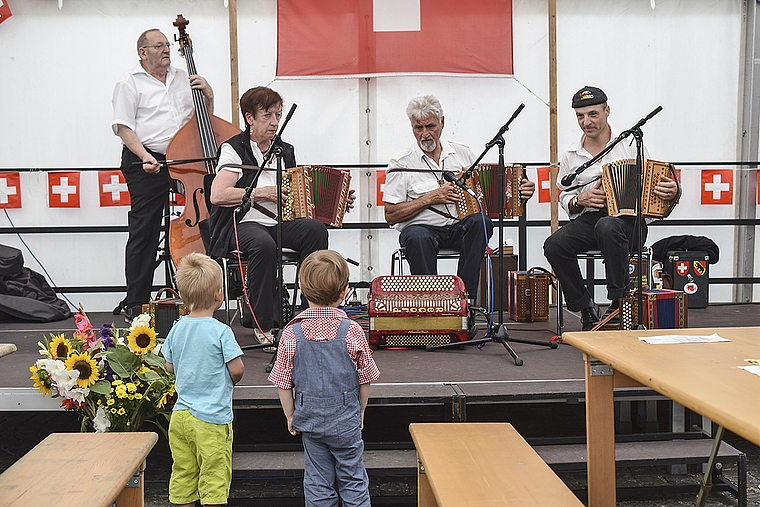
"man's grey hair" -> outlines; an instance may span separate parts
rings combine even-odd
[[[152,32],[159,32],[161,31],[157,28],[152,28],[154,29],[149,29],[143,32],[138,38],[137,42],[137,46],[138,54],[140,49],[146,45],[148,38],[148,34]]]
[[[420,120],[432,114],[440,121],[443,116],[443,112],[442,107],[438,99],[432,95],[426,95],[424,96],[416,97],[411,100],[408,105],[406,111],[408,118],[412,121],[415,119]]]

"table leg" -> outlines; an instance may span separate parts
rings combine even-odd
[[[616,505],[615,447],[614,406],[613,397],[614,379],[611,368],[584,354],[585,364],[586,388],[587,459],[589,507],[612,507]]]
[[[423,466],[418,460],[418,507],[436,507],[437,503]]]

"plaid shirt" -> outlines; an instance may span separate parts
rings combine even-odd
[[[348,317],[343,310],[331,307],[317,307],[306,309],[295,318],[293,322],[300,321],[304,334],[309,340],[324,341],[335,339],[341,320]],[[359,383],[364,384],[376,381],[380,373],[372,357],[372,353],[364,332],[358,323],[352,322],[346,337],[347,348],[358,374]],[[276,363],[269,375],[268,380],[281,389],[293,389],[292,379],[291,379],[296,340],[291,321],[284,329],[278,347]]]

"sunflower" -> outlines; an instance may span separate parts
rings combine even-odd
[[[166,391],[163,395],[159,400],[156,406],[159,408],[163,408],[166,404],[170,402],[172,398],[175,394],[175,387],[173,384],[170,389]]]
[[[78,387],[82,388],[86,388],[95,383],[99,378],[99,371],[96,361],[86,353],[73,353],[65,362],[66,370],[79,370],[79,376],[76,382]]]
[[[131,350],[136,353],[144,354],[152,350],[155,346],[157,333],[149,326],[138,326],[129,333],[128,340],[128,345]]]
[[[53,359],[58,359],[65,360],[72,351],[71,343],[68,339],[64,338],[63,332],[60,334],[54,337],[53,341],[50,343],[49,350],[51,355]]]
[[[39,393],[43,393],[43,397],[46,395],[52,395],[51,390],[51,383],[50,376],[44,368],[37,368],[36,366],[32,366],[29,368],[32,374],[30,379],[34,380],[34,387],[39,387]],[[46,377],[46,379],[40,378],[42,377]]]

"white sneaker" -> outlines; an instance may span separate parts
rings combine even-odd
[[[258,328],[254,328],[254,334],[256,338],[260,344],[273,344],[274,340],[271,330],[263,334]],[[276,351],[276,347],[271,346],[269,347],[264,347],[262,350],[266,353],[273,353]]]

